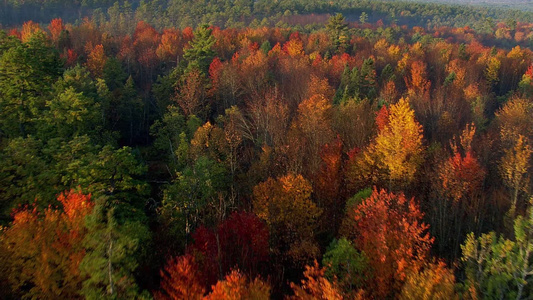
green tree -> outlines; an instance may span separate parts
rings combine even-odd
[[[150,234],[143,212],[125,203],[124,199],[113,197],[101,197],[95,201],[94,211],[86,219],[87,234],[83,242],[86,254],[80,265],[81,274],[88,277],[83,283],[82,294],[88,299],[129,299],[148,298],[147,293],[140,293],[134,277],[141,259],[146,255],[147,245],[150,239]]]
[[[43,33],[35,33],[27,43],[13,42],[10,48],[5,50],[0,58],[0,135],[9,137],[24,136],[34,131],[34,123],[44,109],[46,101],[50,95],[51,87],[60,75],[62,66],[57,52],[49,46],[46,37]]]
[[[346,49],[349,41],[348,30],[348,25],[345,18],[342,14],[339,13],[334,16],[330,17],[326,26],[326,28],[331,37],[331,41],[333,50],[337,52],[344,52]]]
[[[184,57],[188,62],[188,69],[191,69],[195,68],[200,70],[203,74],[207,74],[209,66],[215,55],[213,48],[215,42],[215,38],[212,34],[212,29],[207,25],[203,25],[198,27],[194,34],[193,40],[189,42],[190,48],[186,49],[184,53]]]
[[[476,237],[473,233],[469,234],[465,242],[461,247],[463,252],[462,260],[465,265],[467,278],[466,285],[475,289],[478,295],[486,299],[524,299],[533,292],[531,285],[533,281],[533,210],[530,205],[526,217],[518,216],[514,222],[514,239],[508,239],[493,232]]]
[[[323,257],[322,263],[326,268],[325,275],[327,279],[331,281],[338,280],[338,283],[345,293],[350,294],[351,292],[355,292],[362,287],[363,282],[361,279],[370,274],[365,274],[365,270],[368,262],[367,259],[363,253],[356,250],[352,243],[345,238],[340,238],[342,239],[332,241]]]

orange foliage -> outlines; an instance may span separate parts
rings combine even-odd
[[[104,52],[104,50],[103,45],[99,44],[101,45],[97,45],[90,51],[86,64],[87,67],[95,77],[102,77],[105,64],[107,60],[107,58]]]
[[[216,285],[213,287],[213,291],[203,299],[208,300],[245,300],[249,299],[266,300],[270,299],[270,287],[268,284],[257,278],[253,281],[248,281],[248,279],[237,270],[235,270],[228,274],[223,281],[218,281]]]
[[[288,175],[275,179],[270,178],[265,182],[259,184],[253,188],[253,201],[254,211],[258,217],[266,221],[270,229],[270,235],[276,238],[276,244],[271,246],[276,254],[281,254],[283,259],[291,261],[297,265],[305,263],[314,258],[318,255],[319,250],[314,240],[314,230],[316,226],[316,222],[322,211],[310,200],[312,189],[311,184],[300,175],[288,174]]]
[[[295,32],[291,34],[289,41],[284,44],[283,47],[283,51],[292,57],[300,56],[304,54],[303,49],[303,43],[300,37],[298,32]]]
[[[389,123],[389,116],[390,112],[386,105],[385,105],[377,112],[375,121],[378,128],[378,131],[382,131]]]
[[[48,27],[48,28],[50,32],[52,41],[57,42],[61,33],[65,28],[63,22],[61,18],[56,18],[51,21]]]
[[[204,83],[204,78],[201,72],[197,69],[193,69],[189,71],[186,77],[176,89],[175,100],[182,109],[184,114],[187,116],[191,115],[195,115],[199,112],[201,107],[205,103],[202,103],[204,99],[205,94]]]
[[[368,258],[374,277],[367,282],[368,286],[367,291],[376,298],[383,298],[399,291],[409,272],[418,270],[426,259],[434,239],[425,231],[430,227],[422,222],[423,214],[413,199],[407,200],[402,193],[398,194],[388,193],[384,190],[379,191],[375,188],[370,198],[364,200],[351,214],[357,225],[354,229],[356,238],[355,243],[356,247],[364,252]]]
[[[179,29],[165,29],[161,37],[161,42],[157,48],[156,53],[159,59],[163,61],[177,61],[179,55],[183,55],[183,48],[181,44],[181,37]]]
[[[158,32],[151,26],[143,21],[139,21],[135,30],[133,37],[133,46],[135,50],[138,62],[143,66],[149,69],[155,67],[157,59],[156,50],[158,47],[160,37]]]
[[[212,85],[211,89],[211,93],[216,93],[220,86],[220,82],[223,69],[223,65],[219,58],[215,57],[211,63],[209,67],[209,76],[211,80]]]
[[[34,34],[38,32],[42,32],[42,30],[39,25],[39,24],[32,21],[28,21],[23,24],[21,32],[21,38],[22,42],[28,42]]]
[[[325,270],[319,267],[318,263],[315,261],[313,266],[306,266],[304,273],[304,278],[301,282],[301,286],[291,283],[294,294],[295,295],[289,299],[316,300],[341,300],[343,298],[336,282],[331,282],[324,277]]]
[[[175,300],[186,299],[191,300],[198,299],[202,299],[205,292],[202,282],[202,278],[198,271],[196,264],[192,256],[186,255],[170,260],[161,272],[161,291],[154,292],[154,298],[158,300]]]
[[[457,202],[457,201],[471,197],[474,193],[480,189],[485,175],[484,171],[471,151],[467,151],[464,157],[458,152],[455,152],[453,156],[448,159],[441,167],[439,171],[439,177],[442,183],[443,191]]]
[[[410,74],[410,78],[405,79],[406,84],[409,90],[409,95],[420,95],[422,96],[428,94],[431,83],[427,79],[426,66],[424,62],[418,60],[411,63]]]
[[[52,299],[63,298],[77,298],[84,278],[80,275],[79,266],[85,254],[82,242],[87,232],[84,225],[85,217],[92,212],[94,205],[90,195],[85,195],[78,191],[73,190],[58,196],[58,200],[63,204],[63,212],[57,209],[47,208],[42,214],[35,208],[26,207],[14,213],[12,225],[4,231],[0,239],[0,244],[6,247],[9,260],[9,268],[11,272],[9,279],[12,286],[19,289],[28,285],[34,286],[29,292],[29,296]]]

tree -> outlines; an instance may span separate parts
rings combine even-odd
[[[86,64],[87,68],[90,70],[94,77],[102,78],[103,74],[104,68],[107,60],[107,56],[105,55],[103,45],[99,44],[100,45],[97,45],[89,52],[88,57]]]
[[[427,264],[420,272],[416,272],[408,275],[405,283],[400,294],[399,299],[405,300],[426,299],[434,300],[459,299],[458,295],[455,292],[455,277],[452,270],[448,269],[443,262]]]
[[[154,294],[154,298],[158,300],[176,300],[180,299],[197,300],[202,299],[205,293],[205,289],[202,283],[202,277],[198,270],[197,266],[193,257],[189,255],[185,255],[169,260],[164,268],[160,271],[161,279],[161,291],[156,291]]]
[[[87,277],[81,290],[82,295],[88,299],[134,298],[147,295],[141,294],[135,281],[134,275],[139,265],[140,260],[144,254],[148,242],[150,238],[150,233],[145,223],[144,213],[126,203],[121,198],[101,197],[95,201],[94,211],[88,216],[86,221],[87,233],[83,241],[86,254],[80,265],[81,274]]]
[[[397,104],[391,105],[388,124],[383,129],[379,131],[374,143],[370,148],[370,153],[375,153],[379,167],[383,168],[388,172],[387,176],[390,184],[394,181],[405,182],[409,182],[413,180],[418,167],[422,161],[422,153],[423,149],[422,142],[422,127],[415,119],[414,111],[410,108],[408,100],[402,98]]]
[[[338,300],[343,299],[335,281],[331,282],[324,277],[325,270],[319,267],[318,263],[315,260],[314,265],[306,266],[304,273],[304,278],[301,282],[301,287],[291,282],[291,287],[295,295],[289,299],[295,299],[330,300]]]
[[[505,146],[509,147],[515,144],[519,135],[523,135],[525,137],[528,144],[532,142],[533,138],[533,119],[530,117],[533,113],[533,105],[529,100],[520,98],[511,98],[496,114],[497,122],[500,129],[500,136]]]
[[[161,41],[156,51],[158,58],[162,61],[167,61],[172,62],[177,64],[179,61],[179,57],[183,54],[183,50],[181,34],[178,29],[165,29],[161,37]]]
[[[182,110],[185,116],[196,115],[200,113],[204,109],[206,109],[206,105],[205,101],[206,95],[207,78],[201,70],[196,68],[192,68],[181,78],[179,86],[176,87],[176,92],[174,98],[177,103]]]
[[[292,261],[296,266],[303,265],[318,255],[318,248],[314,239],[314,230],[316,226],[316,221],[322,211],[312,202],[310,198],[312,190],[310,183],[300,175],[288,174],[277,179],[270,178],[266,181],[255,186],[253,190],[253,202],[254,212],[267,223],[270,233],[272,250],[274,255],[280,255],[280,259],[284,261]]]
[[[49,33],[50,31],[51,39],[52,41],[57,44],[59,40],[61,35],[65,29],[65,27],[61,18],[55,18],[57,19],[52,19],[48,27]]]
[[[527,295],[531,294],[531,288],[533,269],[532,257],[533,249],[533,210],[530,203],[526,216],[517,216],[514,221],[514,239],[510,240],[498,235],[494,232],[483,234],[477,238],[473,233],[469,234],[465,242],[461,247],[463,254],[462,260],[465,265],[467,279],[466,284],[475,290],[478,295],[490,299],[522,299]]]
[[[530,167],[530,158],[533,151],[527,142],[525,136],[519,135],[514,147],[504,150],[505,151],[500,164],[500,174],[503,179],[505,184],[512,190],[512,199],[511,210],[514,212],[516,208],[519,192],[522,191],[527,193],[529,190],[529,179],[528,175]]]
[[[227,275],[224,280],[218,281],[216,285],[213,286],[213,291],[203,299],[210,300],[222,300],[229,299],[242,300],[251,299],[266,300],[270,299],[270,286],[258,278],[253,280],[249,280],[237,270],[234,270]]]
[[[345,295],[353,295],[360,289],[364,287],[363,284],[365,279],[373,276],[367,272],[368,268],[368,258],[366,258],[365,254],[356,250],[352,242],[351,242],[344,237],[338,240],[334,239],[329,246],[323,257],[322,264],[325,268],[325,277],[331,282],[338,280],[339,287]]]
[[[100,105],[94,99],[84,96],[82,92],[77,93],[73,87],[69,87],[50,100],[45,105],[48,109],[43,115],[42,119],[45,124],[40,136],[44,138],[49,137],[60,137],[69,138],[75,136],[87,134],[90,135],[95,135],[99,123],[102,124],[100,116],[101,112]]]
[[[334,51],[342,53],[346,50],[349,41],[348,30],[348,25],[343,15],[339,13],[334,16],[330,17],[326,26],[326,28],[331,35],[332,47]]]
[[[49,207],[41,212],[34,206],[26,206],[13,213],[13,223],[5,229],[0,237],[0,248],[3,253],[2,270],[7,276],[9,285],[15,294],[24,298],[40,298],[51,299],[64,297],[72,299],[81,297],[80,289],[85,278],[79,271],[80,264],[85,255],[85,251],[82,242],[88,232],[84,225],[85,217],[91,213],[94,205],[90,195],[85,195],[80,191],[73,190],[60,194],[57,198],[58,202],[62,204],[62,209]]]
[[[308,163],[305,164],[305,174],[316,174],[321,164],[320,150],[325,144],[333,140],[333,132],[330,125],[332,105],[328,99],[321,95],[313,95],[312,97],[301,102],[298,107],[298,114],[297,118],[291,127],[292,134],[303,143],[303,149],[299,149],[298,154],[295,153],[295,159],[304,160]]]
[[[426,260],[433,240],[426,231],[430,227],[422,222],[423,214],[413,199],[407,200],[403,194],[388,193],[384,190],[374,189],[373,194],[356,207],[349,215],[355,220],[357,226],[353,229],[356,237],[354,242],[357,249],[364,252],[368,259],[368,263],[374,278],[365,282],[366,291],[376,297],[381,298],[394,295],[399,292],[408,274],[413,270],[418,271]]]
[[[189,62],[188,69],[197,68],[203,75],[207,74],[209,65],[213,59],[215,53],[212,48],[215,42],[215,38],[212,34],[212,29],[207,26],[209,25],[203,25],[198,27],[194,34],[193,40],[188,43],[190,47],[186,49],[184,53],[184,58]]]
[[[35,34],[42,34],[43,32],[38,23],[36,23],[30,20],[30,21],[25,22],[22,27],[21,34],[21,39],[23,43],[26,43],[30,41]]]
[[[1,53],[0,60],[0,131],[2,136],[13,137],[34,133],[35,120],[40,116],[45,107],[46,100],[49,98],[52,85],[62,73],[62,66],[57,51],[50,47],[43,33],[36,33],[25,43],[15,42],[6,44],[12,46]]]
[[[235,268],[241,270],[241,273],[245,274],[251,277],[256,276],[259,272],[261,265],[268,262],[269,256],[268,246],[269,238],[268,228],[261,219],[252,213],[240,212],[234,212],[217,226],[213,230],[203,227],[198,228],[193,235],[194,243],[187,248],[187,252],[196,257],[200,269],[205,275],[204,281],[208,281],[212,279],[221,278]]]

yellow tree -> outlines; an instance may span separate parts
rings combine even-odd
[[[500,130],[500,135],[504,143],[511,144],[518,139],[518,135],[520,134],[526,137],[529,143],[533,138],[533,118],[530,117],[533,113],[533,105],[529,100],[520,98],[515,98],[508,101],[496,114],[497,119]]]
[[[416,121],[414,112],[411,108],[407,99],[401,98],[398,103],[390,107],[389,117],[389,121],[379,132],[374,144],[370,147],[370,151],[375,153],[379,165],[387,170],[389,183],[393,181],[404,181],[408,182],[412,181],[419,165],[422,161],[422,153],[423,149],[422,142],[422,126]]]
[[[516,207],[518,196],[520,191],[528,192],[529,182],[528,171],[530,167],[530,160],[532,152],[533,152],[531,148],[528,144],[525,137],[523,135],[519,135],[513,147],[505,150],[505,154],[502,158],[500,166],[500,172],[505,184],[512,190],[512,204],[511,209],[513,213]]]
[[[454,285],[455,287],[455,277],[452,270],[446,267],[446,265],[442,262],[437,263],[431,263],[426,266],[422,272],[414,272],[408,275],[399,297],[402,300],[421,299],[436,300],[440,299],[444,300],[459,299],[458,295],[455,294]]]
[[[261,219],[265,220],[269,227],[273,245],[271,247],[275,254],[281,255],[282,260],[292,261],[296,265],[302,266],[309,262],[318,255],[319,251],[318,246],[314,239],[314,230],[317,225],[317,220],[321,213],[321,209],[316,206],[311,199],[312,188],[310,183],[300,175],[290,174],[276,179],[269,178],[266,182],[261,183],[254,187],[253,192],[253,201],[254,211]]]

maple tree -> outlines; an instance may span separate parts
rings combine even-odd
[[[270,286],[258,278],[254,279],[253,281],[248,279],[238,271],[234,270],[225,277],[224,280],[218,281],[216,285],[213,286],[213,291],[204,298],[207,300],[215,300],[234,299],[238,300],[253,299],[263,299],[265,300],[270,299]]]
[[[65,29],[62,19],[58,18],[51,20],[48,27],[49,33],[50,31],[52,41],[56,42],[57,43],[58,42],[61,35]]]
[[[353,230],[355,231],[355,244],[358,249],[364,252],[368,260],[368,265],[372,270],[373,278],[366,282],[368,292],[377,297],[384,297],[399,292],[408,275],[411,270],[418,270],[427,258],[434,239],[426,232],[429,226],[422,222],[423,213],[413,199],[407,200],[403,194],[388,193],[384,190],[374,189],[370,197],[366,199],[351,212],[350,217],[354,218],[356,226]]]
[[[41,297],[52,298],[63,297],[76,298],[80,297],[80,289],[85,278],[80,272],[79,266],[86,253],[82,243],[88,232],[84,225],[85,217],[91,213],[94,205],[90,195],[85,195],[80,191],[73,190],[60,194],[57,198],[58,202],[62,204],[62,210],[50,207],[40,213],[36,207],[26,206],[14,212],[13,221],[10,227],[3,232],[0,238],[1,247],[4,252],[3,271],[7,273],[8,282],[18,295],[25,297]],[[31,288],[23,289],[26,285]]]
[[[99,44],[101,45],[97,45],[92,49],[91,49],[88,55],[88,57],[86,65],[87,67],[95,77],[101,77],[103,74],[105,64],[107,60],[107,58],[104,52],[104,50],[103,45]]]
[[[201,280],[201,276],[197,268],[194,258],[190,255],[186,255],[169,260],[164,268],[160,271],[161,275],[161,291],[154,293],[155,299],[170,299],[174,300],[181,299],[188,299],[192,300],[197,299],[202,299],[205,293],[204,285]]]
[[[291,299],[328,299],[339,300],[343,298],[335,282],[331,282],[324,277],[325,270],[319,267],[317,262],[315,260],[314,265],[306,266],[304,273],[305,278],[301,282],[301,286],[291,283],[294,295]]]
[[[267,262],[269,258],[268,246],[269,238],[268,228],[259,218],[252,213],[240,212],[234,212],[213,230],[202,227],[198,228],[192,236],[195,242],[187,248],[187,251],[196,257],[200,268],[205,273],[217,274],[212,270],[218,270],[219,277],[221,277],[232,269],[237,267],[243,273],[250,276],[258,274],[261,264]],[[213,276],[203,276],[214,280],[217,278]]]

